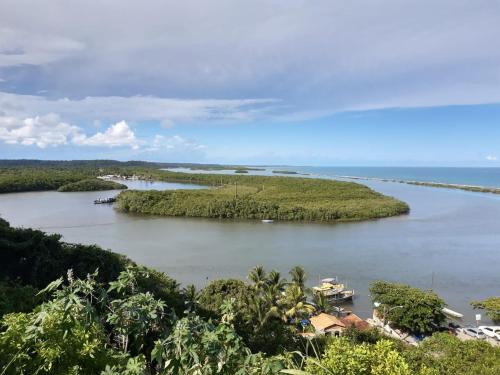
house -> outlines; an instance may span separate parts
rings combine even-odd
[[[340,318],[340,321],[347,327],[351,327],[353,326],[358,329],[363,331],[364,330],[368,330],[371,328],[370,324],[353,313],[349,313],[349,314],[345,316]]]
[[[324,313],[319,314],[319,315],[311,317],[310,320],[311,324],[314,328],[317,334],[329,334],[337,336],[341,335],[342,331],[346,328],[346,325],[338,318],[334,316]]]

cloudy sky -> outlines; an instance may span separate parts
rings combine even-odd
[[[55,159],[102,158],[254,164],[342,165],[469,165],[500,166],[500,0],[321,1],[271,0],[184,1],[52,0],[1,0],[0,5],[0,158],[34,158]]]

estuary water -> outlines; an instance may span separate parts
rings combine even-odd
[[[142,216],[126,214],[115,211],[111,205],[93,205],[93,199],[112,196],[118,192],[95,192],[69,193],[45,192],[0,194],[0,215],[13,225],[38,228],[51,233],[60,233],[67,242],[95,243],[101,246],[126,255],[137,262],[165,272],[184,284],[193,283],[201,287],[212,279],[229,277],[244,278],[252,266],[262,264],[268,269],[277,269],[285,275],[296,264],[304,266],[309,276],[309,284],[316,284],[319,278],[338,276],[356,291],[355,301],[348,307],[366,319],[372,313],[368,289],[370,282],[379,279],[408,283],[417,287],[433,289],[448,302],[449,307],[465,314],[465,321],[473,322],[475,312],[469,306],[469,301],[500,294],[500,195],[478,193],[370,180],[358,181],[382,193],[393,196],[408,203],[412,209],[409,215],[368,222],[333,224],[289,223],[265,224],[253,221],[230,221]],[[130,188],[157,189],[201,188],[193,185],[129,181]],[[322,169],[300,169],[301,172],[328,178],[339,173]],[[255,174],[270,174],[272,170],[266,169]]]

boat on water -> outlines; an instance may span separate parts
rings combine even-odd
[[[326,297],[330,302],[339,303],[345,302],[353,299],[354,295],[354,290],[345,290],[345,284],[338,281],[337,277],[328,278],[322,279],[320,285],[312,288],[313,293],[322,295]]]
[[[94,204],[108,204],[113,203],[117,200],[116,199],[115,197],[111,197],[107,198],[99,198],[95,200],[94,199]]]
[[[344,290],[340,292],[330,296],[327,297],[330,302],[339,303],[350,301],[353,299],[354,295],[354,290]]]
[[[460,313],[445,307],[446,308],[442,308],[442,313],[448,316],[456,318],[463,318],[464,315]]]
[[[274,223],[274,220],[268,219],[264,219],[260,221],[263,223]]]
[[[344,290],[345,287],[343,283],[339,283],[336,277],[332,277],[334,278],[328,278],[322,279],[320,285],[318,286],[313,287],[312,289],[314,293],[321,294],[327,297],[337,294]]]

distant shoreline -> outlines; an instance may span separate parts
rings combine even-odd
[[[475,185],[459,184],[455,184],[436,182],[430,182],[410,180],[398,179],[385,178],[371,177],[355,176],[341,175],[335,175],[332,177],[339,178],[355,180],[368,180],[384,182],[389,182],[405,184],[411,185],[431,187],[444,188],[476,192],[485,193],[500,194],[500,188],[490,187]]]

